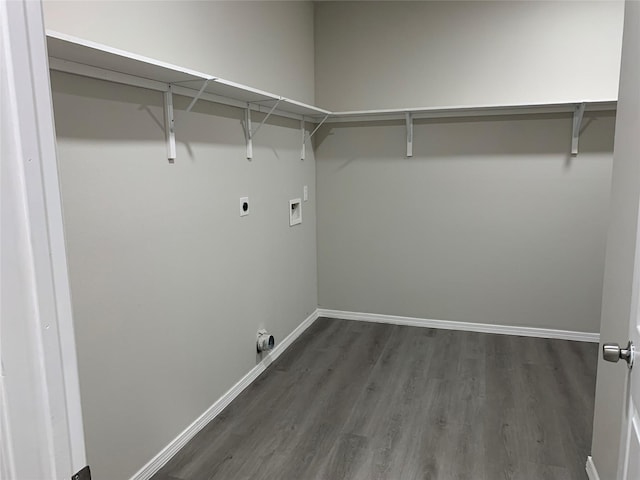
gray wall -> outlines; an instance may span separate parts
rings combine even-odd
[[[88,458],[96,480],[122,480],[130,477],[199,416],[256,364],[255,343],[257,329],[265,326],[281,341],[317,307],[315,192],[315,168],[312,148],[307,148],[307,160],[300,161],[300,122],[272,117],[254,140],[254,161],[247,161],[242,125],[243,111],[200,101],[189,115],[184,112],[188,99],[175,98],[178,157],[174,165],[167,163],[161,93],[55,73],[52,80],[83,413]],[[313,37],[313,7],[310,2],[78,1],[45,1],[45,27],[201,71],[308,102],[314,102]],[[304,204],[303,225],[288,227],[288,199],[302,197],[303,185],[309,185],[310,201]],[[250,196],[251,212],[248,217],[239,218],[239,197]]]
[[[200,1],[184,0],[70,1],[44,0],[45,23],[47,28],[207,73],[309,103],[314,102],[313,4],[308,1]]]
[[[614,124],[613,113],[586,116],[578,158],[569,159],[571,116],[481,118],[462,120],[417,121],[414,130],[414,158],[405,158],[405,126],[397,123],[335,124],[325,127],[318,133],[317,162],[319,305],[325,308],[436,319],[551,328],[590,332],[598,332],[604,260]]]
[[[167,162],[162,122],[162,94],[54,73],[53,88],[61,181],[88,459],[96,480],[122,480],[130,477],[220,397],[256,364],[255,342],[257,329],[264,326],[280,341],[317,307],[316,263],[315,164],[309,147],[307,160],[301,162],[299,121],[274,118],[262,128],[254,143],[254,161],[246,161],[241,110],[202,102],[189,115],[184,112],[188,99],[176,97],[178,151],[175,165]],[[303,224],[292,228],[288,224],[288,199],[302,196],[303,185],[309,185],[310,199],[304,206]],[[250,196],[251,214],[239,218],[239,196]]]
[[[338,110],[348,110],[504,103],[529,103],[594,99],[615,99],[617,95],[623,13],[623,1],[526,1],[469,1],[319,2],[315,3],[316,100],[321,107]]]
[[[640,2],[626,2],[622,69],[620,77],[620,94],[615,142],[615,156],[614,165],[604,281],[601,329],[601,342],[615,342],[623,345],[629,340],[629,321],[635,322],[637,313],[632,304],[634,265],[637,260],[637,230],[640,196],[640,163],[637,158],[639,121],[638,112],[640,105],[640,68],[637,60],[640,53]],[[601,479],[612,479],[616,478],[621,427],[626,406],[628,371],[622,364],[611,364],[600,359],[598,367],[592,450],[592,455]]]

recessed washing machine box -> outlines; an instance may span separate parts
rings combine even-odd
[[[289,204],[290,226],[298,225],[302,223],[302,207],[301,198],[290,200]]]

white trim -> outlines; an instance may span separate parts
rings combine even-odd
[[[2,455],[14,455],[2,463],[2,479],[9,472],[11,478],[69,478],[86,463],[69,288],[68,282],[56,155],[56,142],[41,2],[24,0],[0,3],[0,58],[1,95],[4,99],[1,132],[3,174],[9,178],[5,182],[12,187],[2,192],[3,211],[1,227],[14,232],[7,243],[2,245],[2,254],[13,260],[1,264],[3,315],[0,326],[3,330],[2,356],[3,414],[1,442],[6,443]],[[7,348],[7,338],[11,338],[11,348]]]
[[[593,460],[592,456],[588,456],[587,459],[585,468],[588,476],[589,480],[600,480],[600,478],[594,463]]]
[[[326,317],[338,319],[352,320],[422,327],[480,332],[487,333],[546,338],[551,338],[598,343],[600,337],[599,333],[593,333],[533,327],[490,324],[443,320],[438,320],[357,312],[343,311],[319,308],[317,312],[319,317]]]
[[[217,416],[274,361],[319,317],[317,309],[297,327],[284,339],[259,363],[200,416],[136,473],[129,480],[148,480],[168,462],[180,449],[212,420]]]

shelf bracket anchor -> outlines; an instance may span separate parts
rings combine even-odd
[[[301,135],[302,139],[301,156],[301,160],[305,160],[306,156],[306,139],[305,122],[304,115],[301,120]]]
[[[571,155],[575,157],[578,155],[578,146],[579,142],[580,130],[586,106],[586,102],[584,102],[577,105],[574,111],[573,120],[572,138],[571,149]]]
[[[407,142],[406,157],[413,157],[413,116],[411,112],[406,112],[405,117],[406,115],[406,132],[407,136],[406,140]]]
[[[252,140],[260,129],[266,122],[276,109],[279,104],[283,99],[281,98],[276,101],[276,102],[258,126],[251,134],[251,135]]]
[[[186,110],[186,112],[190,112],[193,107],[198,100],[201,96],[204,91],[210,80],[211,79],[205,79],[202,86],[196,95],[192,100],[188,106]]]
[[[173,97],[172,86],[168,85],[168,90],[164,92],[164,96],[165,130],[167,146],[168,158],[169,162],[172,163],[176,160],[176,156],[175,124],[173,106]]]
[[[246,147],[247,151],[246,154],[246,158],[250,160],[253,158],[252,132],[251,115],[251,104],[247,102],[247,106],[245,114],[245,125]]]

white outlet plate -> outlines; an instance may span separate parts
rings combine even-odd
[[[308,201],[308,186],[306,185],[304,185],[303,190],[303,199],[305,202]]]
[[[293,199],[289,201],[289,208],[290,226],[298,225],[302,223],[302,207],[301,198],[296,198],[298,199]]]
[[[240,217],[248,215],[250,211],[249,204],[249,198],[247,197],[241,197],[239,203],[240,213]]]

